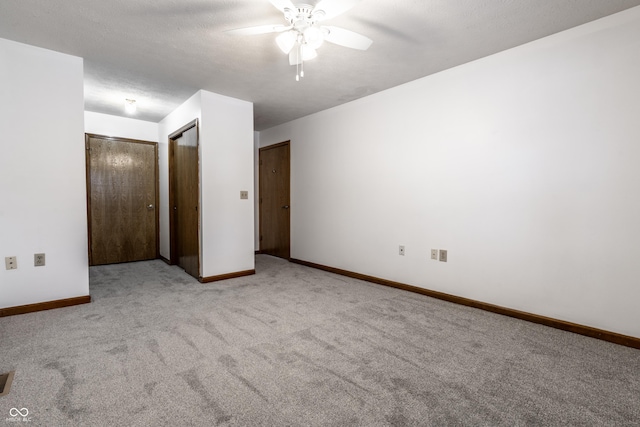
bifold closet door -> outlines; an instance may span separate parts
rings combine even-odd
[[[176,257],[177,264],[194,277],[199,278],[199,214],[198,210],[199,200],[198,150],[197,127],[193,127],[183,132],[179,137],[172,140],[173,158],[172,174],[174,181],[173,185],[174,233]]]

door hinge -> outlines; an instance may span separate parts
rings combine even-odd
[[[262,241],[263,240],[263,236],[261,235],[259,240]]]

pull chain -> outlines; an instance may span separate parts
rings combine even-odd
[[[300,75],[299,71],[300,67],[300,55],[301,45],[298,45],[296,49],[296,81],[299,81],[300,79]]]

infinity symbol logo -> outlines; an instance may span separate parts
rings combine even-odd
[[[19,415],[22,417],[26,417],[27,416],[29,412],[27,408],[18,409],[16,408],[11,408],[9,414],[11,415],[9,416],[15,417]]]

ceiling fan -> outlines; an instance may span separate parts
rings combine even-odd
[[[269,33],[280,33],[276,38],[276,43],[284,53],[289,55],[289,64],[297,66],[296,81],[304,76],[303,62],[317,57],[317,50],[325,41],[346,47],[366,51],[372,43],[372,40],[358,33],[338,27],[319,25],[321,23],[347,11],[361,0],[321,0],[314,6],[307,4],[295,4],[290,0],[268,0],[283,13],[288,25],[275,24],[257,26],[225,31],[230,34],[241,35],[253,35]]]

